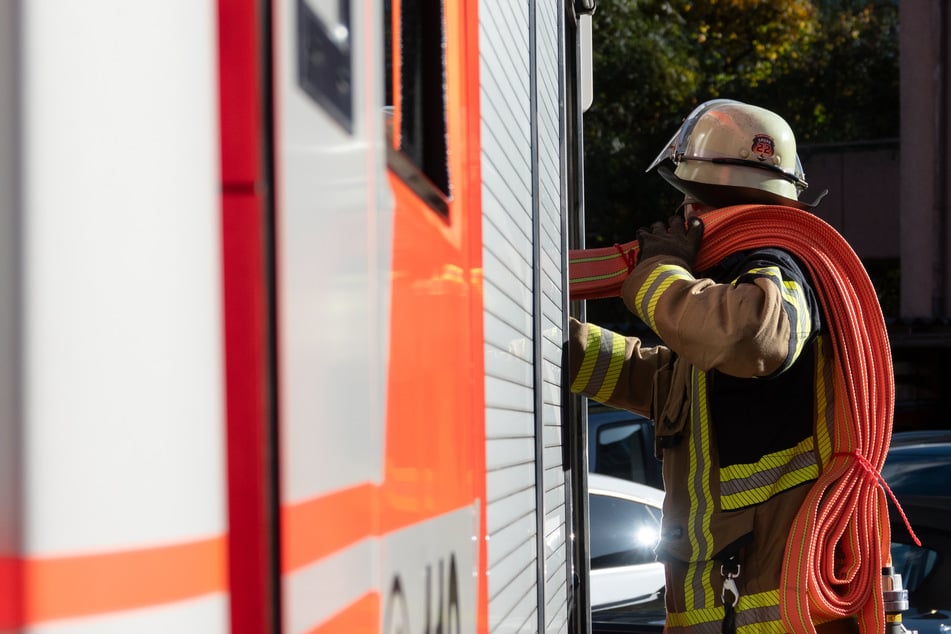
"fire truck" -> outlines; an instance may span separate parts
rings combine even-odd
[[[244,634],[585,632],[588,628],[583,415],[564,390],[562,345],[568,312],[567,252],[582,245],[581,116],[590,98],[590,25],[593,6],[582,0],[165,0],[161,2],[9,0],[0,3],[0,503],[0,632],[47,634]]]

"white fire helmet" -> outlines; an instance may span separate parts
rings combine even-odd
[[[800,202],[799,195],[808,187],[796,149],[794,134],[785,120],[770,110],[728,99],[717,99],[703,103],[687,116],[680,128],[646,171],[658,168],[658,172],[671,184],[686,195],[714,207],[748,203],[785,205],[803,209],[812,209],[827,192],[823,191],[813,203]],[[674,169],[662,164],[667,159],[673,164]]]

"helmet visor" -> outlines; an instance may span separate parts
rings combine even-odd
[[[678,130],[645,171],[649,172],[665,160],[670,160],[675,164],[679,163],[685,152],[689,138],[702,115],[711,109],[722,105],[740,103],[735,100],[729,99],[715,99],[703,103],[698,106],[686,117]]]

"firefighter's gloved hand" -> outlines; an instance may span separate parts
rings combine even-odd
[[[661,221],[655,222],[649,227],[642,227],[636,233],[639,245],[639,262],[654,256],[663,255],[680,258],[687,263],[688,268],[692,269],[701,244],[703,231],[703,223],[699,218],[693,217],[685,222],[683,216],[677,215],[670,217],[666,223]]]

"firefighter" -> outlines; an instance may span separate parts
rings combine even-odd
[[[733,254],[706,271],[692,270],[703,235],[702,212],[738,204],[782,205],[809,211],[818,203],[799,200],[807,186],[790,126],[776,113],[748,104],[719,98],[696,107],[650,167],[685,195],[677,215],[637,231],[639,257],[622,288],[623,303],[658,335],[663,345],[647,347],[636,337],[622,337],[598,326],[571,320],[569,350],[571,389],[592,399],[647,416],[655,421],[656,451],[662,460],[666,494],[658,557],[666,566],[667,633],[781,632],[779,590],[786,538],[793,520],[820,468],[818,447],[830,441],[832,414],[831,345],[823,329],[823,312],[803,263],[781,248],[762,248]],[[851,618],[815,624],[819,632],[858,632],[856,621]]]

